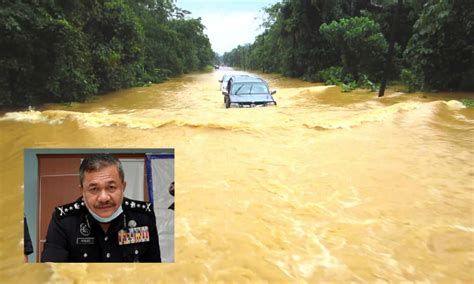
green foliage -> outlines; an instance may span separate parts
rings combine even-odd
[[[357,88],[357,83],[356,81],[352,81],[348,83],[346,83],[348,84],[344,83],[341,84],[341,88],[342,92],[349,92]]]
[[[378,88],[373,82],[380,80],[385,60],[387,40],[390,36],[394,15],[398,6],[395,0],[380,1],[306,0],[286,0],[265,9],[266,16],[262,24],[264,32],[258,36],[253,44],[238,47],[223,56],[225,64],[242,68],[258,69],[264,72],[276,72],[290,76],[300,76],[309,81],[321,81],[333,84],[348,84],[355,80],[358,85],[373,89]],[[470,0],[431,0],[413,1],[409,0],[402,3],[399,15],[400,22],[394,35],[395,43],[395,54],[392,66],[388,73],[388,79],[401,79],[407,85],[410,92],[419,89],[458,90],[474,91],[474,43],[474,2]],[[343,66],[338,75],[328,67]],[[366,79],[360,74],[367,74]]]
[[[355,86],[373,90],[377,87],[372,81],[380,78],[387,44],[378,24],[366,17],[349,17],[360,12],[352,4],[347,6],[347,1],[303,0],[288,0],[274,5],[266,9],[267,17],[262,25],[266,30],[258,36],[253,44],[239,46],[223,56],[225,64],[245,69],[258,69],[264,72],[278,72],[288,76],[300,76],[309,81],[319,81],[339,85],[345,84],[345,89],[350,90]]]
[[[0,11],[0,50],[2,50],[0,61],[0,106],[19,106],[47,101],[77,100],[82,101],[97,90],[97,86],[93,77],[89,51],[85,41],[86,37],[82,31],[63,18],[53,17],[47,12],[51,8],[46,4],[42,6],[26,4],[21,2],[5,4]]]
[[[379,87],[367,78],[366,74],[359,73],[358,76],[359,79],[357,80],[349,73],[345,73],[342,67],[338,66],[335,66],[319,71],[315,77],[315,81],[325,82],[326,85],[340,85],[343,92],[349,92],[357,88],[369,89],[374,92]]]
[[[314,0],[287,0],[265,8],[266,16],[261,26],[266,30],[258,36],[253,44],[245,46],[240,46],[225,54],[223,58],[225,64],[241,68],[258,69],[264,72],[278,72],[290,76],[297,77],[301,76],[312,77],[320,70],[338,64],[339,57],[327,40],[322,37],[319,32],[320,25],[326,21],[336,19],[346,14],[342,6],[344,1]]]
[[[84,33],[73,26],[66,20],[62,19],[58,19],[51,22],[47,29],[46,33],[52,37],[50,54],[51,64],[52,65],[45,85],[46,93],[46,97],[50,101],[56,102],[65,101],[85,101],[88,96],[97,92],[97,85],[92,75],[91,58],[87,48],[84,44]]]
[[[474,80],[472,80],[474,73],[474,2],[470,0],[429,0],[424,6],[414,26],[413,35],[409,41],[405,56],[410,64],[410,68],[413,72],[414,80],[421,83],[417,88],[428,89],[459,90],[474,90]]]
[[[468,108],[474,108],[474,100],[472,99],[462,99],[461,102]]]
[[[141,47],[143,44],[143,32],[142,27],[130,8],[126,3],[120,0],[110,0],[98,5],[96,14],[87,19],[85,25],[85,29],[91,40],[90,44],[91,48],[93,67],[99,84],[99,92],[105,92],[124,88],[135,85],[139,79],[139,72],[143,63],[143,59]]]
[[[423,3],[427,0],[417,0],[415,1],[403,1],[399,15],[399,23],[396,30],[395,39],[396,44],[400,46],[400,50],[404,51],[413,32],[413,26],[417,18],[417,16],[421,11],[423,7]],[[381,31],[386,39],[390,39],[391,27],[393,22],[393,18],[396,13],[397,5],[397,1],[393,0],[388,1],[384,1],[384,8],[380,11],[376,13],[364,13],[364,15],[370,18],[379,24],[381,28]]]
[[[355,80],[358,85],[373,89],[378,88],[373,82],[380,80],[387,50],[387,40],[390,36],[394,16],[398,5],[396,0],[378,1],[308,0],[284,0],[265,9],[266,14],[262,24],[264,32],[256,38],[254,43],[237,47],[223,56],[225,64],[242,68],[257,69],[266,72],[276,72],[289,76],[301,77],[310,81],[321,81],[333,84],[348,84]],[[474,90],[474,44],[474,0],[431,0],[413,1],[409,0],[402,3],[399,15],[399,24],[394,35],[395,43],[395,53],[392,66],[387,79],[401,79],[407,84],[410,91],[419,89],[462,90]],[[328,67],[343,66],[338,75]],[[367,78],[361,77],[365,73]]]
[[[213,65],[208,65],[202,69],[203,71],[209,73],[214,71],[215,70]]]
[[[364,89],[368,89],[372,91],[375,91],[379,89],[379,85],[373,82],[364,74],[360,74],[359,76],[359,80],[357,82],[357,87],[360,88]]]
[[[11,106],[23,106],[47,102],[60,102],[85,101],[93,95],[150,82],[159,83],[171,76],[202,69],[212,62],[214,55],[208,39],[203,32],[204,28],[199,19],[185,19],[187,12],[175,7],[171,0],[133,0],[24,1],[20,0],[5,2],[0,9],[0,107]]]
[[[315,78],[315,81],[319,81],[324,82],[328,85],[339,85],[344,82],[348,82],[353,80],[352,76],[349,75],[350,78],[345,78],[342,67],[338,66],[333,66],[318,72]]]
[[[412,70],[408,69],[402,69],[400,77],[402,81],[408,88],[408,92],[413,92],[420,89],[421,85],[417,77]]]
[[[380,78],[381,74],[381,67],[384,61],[383,57],[387,49],[387,43],[381,32],[378,24],[366,17],[354,17],[352,18],[347,18],[321,25],[320,30],[322,36],[326,38],[331,44],[339,49],[344,72],[349,73],[358,81],[360,73],[368,74],[371,78]]]
[[[214,58],[214,54],[212,50],[208,39],[204,32],[204,27],[199,19],[192,19],[188,20],[175,20],[171,22],[172,27],[177,31],[179,35],[178,37],[180,44],[178,44],[178,53],[183,58],[184,68],[183,72],[187,73],[196,70],[202,70],[209,64],[211,64]]]
[[[142,82],[146,84],[153,83],[161,83],[167,80],[171,73],[171,71],[166,69],[162,69],[156,68],[152,70],[150,70],[144,74],[143,74],[142,78]]]

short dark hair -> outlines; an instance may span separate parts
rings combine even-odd
[[[85,158],[82,162],[80,166],[80,170],[79,174],[80,180],[80,185],[82,188],[84,179],[85,172],[90,172],[97,171],[106,167],[111,166],[116,166],[118,170],[119,175],[123,183],[124,180],[124,173],[122,165],[120,161],[115,157],[110,154],[96,154]]]

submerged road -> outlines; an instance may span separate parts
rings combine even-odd
[[[0,166],[2,227],[2,279],[17,279],[23,282],[46,281],[56,283],[89,281],[144,282],[152,278],[165,282],[253,282],[388,281],[472,282],[474,277],[474,185],[474,109],[465,109],[457,99],[471,97],[473,94],[405,94],[388,90],[385,98],[377,98],[377,94],[362,90],[342,94],[338,87],[320,85],[273,75],[262,75],[277,92],[274,96],[278,103],[278,107],[225,109],[218,81],[226,69],[210,73],[186,75],[161,84],[115,92],[84,104],[48,105],[35,111],[11,112],[0,117],[1,147]],[[176,148],[175,264],[162,265],[103,266],[98,264],[23,266],[20,246],[23,193],[23,151],[24,147],[61,148]]]

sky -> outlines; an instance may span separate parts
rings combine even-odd
[[[213,50],[221,55],[225,52],[231,51],[235,47],[249,43],[253,43],[256,36],[264,31],[258,27],[261,25],[264,14],[263,8],[281,1],[275,0],[176,0],[175,5],[180,8],[191,12],[190,17],[195,18],[201,17],[203,25],[206,27],[205,31],[210,41]]]

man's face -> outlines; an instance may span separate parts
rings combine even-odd
[[[84,175],[83,185],[81,188],[84,201],[90,210],[99,216],[105,218],[110,217],[121,205],[123,198],[123,193],[126,186],[126,182],[122,182],[117,167],[113,165],[91,172],[85,172]]]

